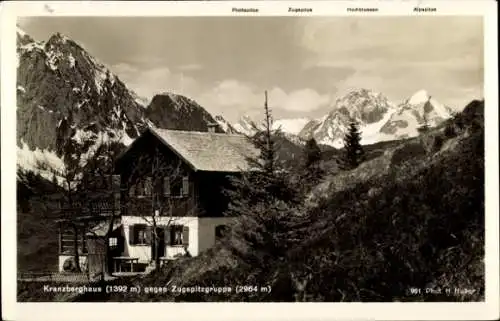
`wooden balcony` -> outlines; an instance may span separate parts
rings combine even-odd
[[[122,201],[122,215],[152,216],[155,210],[162,210],[160,215],[167,216],[197,216],[198,211],[195,205],[196,203],[193,198],[188,196],[176,197],[171,196],[169,197],[161,197],[161,199],[154,201],[151,196],[136,196],[134,197],[128,197]]]

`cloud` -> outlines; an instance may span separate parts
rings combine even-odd
[[[182,65],[177,68],[178,70],[185,71],[196,71],[204,69],[202,68],[204,67],[200,64],[185,64],[187,65]]]
[[[302,112],[307,113],[318,109],[327,104],[330,99],[329,95],[322,95],[312,89],[308,88],[298,90],[287,93],[279,88],[273,88],[269,93],[269,97],[272,98],[273,104],[276,108],[282,109],[286,111],[295,112]]]
[[[304,63],[304,71],[315,68],[336,69],[348,66],[353,68],[357,71],[335,83],[338,95],[356,88],[367,88],[381,92],[398,101],[418,89],[423,88],[443,96],[443,100],[456,100],[449,88],[454,87],[458,96],[467,87],[475,88],[482,87],[483,62],[483,41],[482,18],[478,17],[417,17],[366,18],[345,17],[335,18],[303,19],[300,36],[300,45],[307,49],[311,54]]]
[[[235,121],[243,115],[256,116],[261,115],[264,102],[264,91],[249,83],[242,82],[235,79],[228,79],[217,83],[213,88],[207,90],[200,96],[199,101],[201,105],[214,112],[219,114],[223,114],[228,120]],[[287,92],[277,86],[268,92],[268,97],[269,105],[276,117],[284,116],[290,113],[307,113],[319,109],[329,102],[330,96],[320,94],[314,90],[309,88],[300,89]]]
[[[341,18],[319,18],[302,20],[300,44],[312,52],[323,58],[330,56],[332,60],[353,57],[370,59],[379,57],[385,59],[391,58],[417,61],[446,60],[453,56],[458,57],[470,51],[476,52],[480,49],[483,37],[482,26],[482,19],[478,17],[396,17],[372,18],[345,17]]]
[[[167,67],[160,67],[142,70],[135,66],[125,63],[119,63],[111,67],[111,69],[130,89],[134,90],[137,94],[146,98],[150,99],[156,94],[164,92],[172,92],[188,96],[196,95],[198,91],[198,83],[191,77],[184,75],[184,73],[174,73]]]

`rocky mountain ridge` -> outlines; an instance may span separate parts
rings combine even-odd
[[[354,120],[359,124],[362,135],[362,144],[371,144],[383,141],[396,140],[418,136],[418,128],[425,123],[432,127],[436,126],[453,115],[451,109],[441,104],[424,90],[418,91],[398,105],[391,102],[383,95],[366,89],[361,89],[353,91],[333,102],[331,112],[318,120],[314,120],[306,125],[299,135],[303,138],[314,137],[319,143],[341,148],[343,144],[343,138],[350,122]]]
[[[204,108],[190,98],[168,92],[157,95],[146,105],[147,100],[139,96],[125,85],[110,69],[96,59],[75,41],[59,33],[54,34],[46,41],[36,41],[18,26],[17,31],[17,151],[18,164],[21,168],[35,170],[39,161],[48,164],[53,168],[60,168],[64,165],[61,158],[60,141],[71,139],[79,145],[79,153],[87,158],[105,141],[118,140],[125,145],[129,144],[148,126],[173,129],[208,131],[209,125],[218,122]]]
[[[395,104],[388,100],[383,94],[364,89],[359,89],[350,92],[330,103],[330,112],[319,119],[307,120],[307,118],[287,119],[274,120],[273,129],[280,128],[291,139],[297,141],[304,141],[312,137],[320,144],[339,148],[343,147],[343,138],[350,122],[354,120],[359,124],[362,135],[362,144],[366,145],[386,141],[396,140],[418,136],[418,128],[425,123],[431,127],[435,127],[453,115],[452,109],[441,104],[424,90],[420,90],[399,104]],[[251,128],[252,119],[244,115],[237,124],[232,125],[240,132],[248,134],[255,130]]]
[[[430,127],[435,127],[445,120],[450,118],[453,112],[450,108],[441,104],[425,90],[420,90],[397,105],[389,100],[383,94],[364,89],[360,89],[352,91],[330,103],[330,112],[319,119],[298,118],[294,119],[278,119],[273,121],[273,129],[280,129],[291,141],[302,142],[312,137],[320,144],[339,148],[343,147],[343,138],[351,120],[358,121],[362,134],[362,144],[366,145],[380,142],[414,137],[418,135],[418,129],[425,121]],[[243,116],[233,127],[238,131],[247,135],[255,132],[251,125],[254,121],[248,116]]]

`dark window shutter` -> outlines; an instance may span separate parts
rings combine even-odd
[[[144,195],[143,194],[143,184],[141,180],[140,179],[138,180],[137,181],[135,185],[135,195],[140,196]]]
[[[168,177],[164,177],[163,182],[163,191],[165,196],[170,196],[171,192],[170,189],[170,178]]]
[[[152,243],[152,227],[150,226],[146,226],[145,231],[145,242],[147,245],[151,245]]]
[[[120,252],[123,252],[125,247],[124,244],[124,238],[120,235],[116,236],[117,238],[117,245]]]
[[[145,181],[144,194],[148,196],[152,195],[152,181],[151,177],[147,177]]]
[[[188,245],[189,243],[189,227],[187,226],[183,226],[182,230],[183,236],[183,240],[182,238],[183,245]]]
[[[129,243],[130,245],[134,245],[135,243],[135,227],[136,226],[133,225],[129,226]]]
[[[165,243],[166,245],[170,245],[171,243],[171,239],[172,237],[171,232],[171,228],[170,226],[166,226],[164,229],[164,233]]]
[[[189,194],[189,181],[187,176],[184,176],[182,179],[182,195],[186,196],[187,195]]]

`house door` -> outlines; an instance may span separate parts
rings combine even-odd
[[[158,237],[157,247],[155,250],[155,242],[153,242],[153,246],[151,247],[152,251],[152,255],[151,256],[154,260],[158,257],[163,257],[165,254],[165,237],[164,228],[160,227],[156,227],[156,233],[154,234],[152,238],[154,241],[155,237]]]

